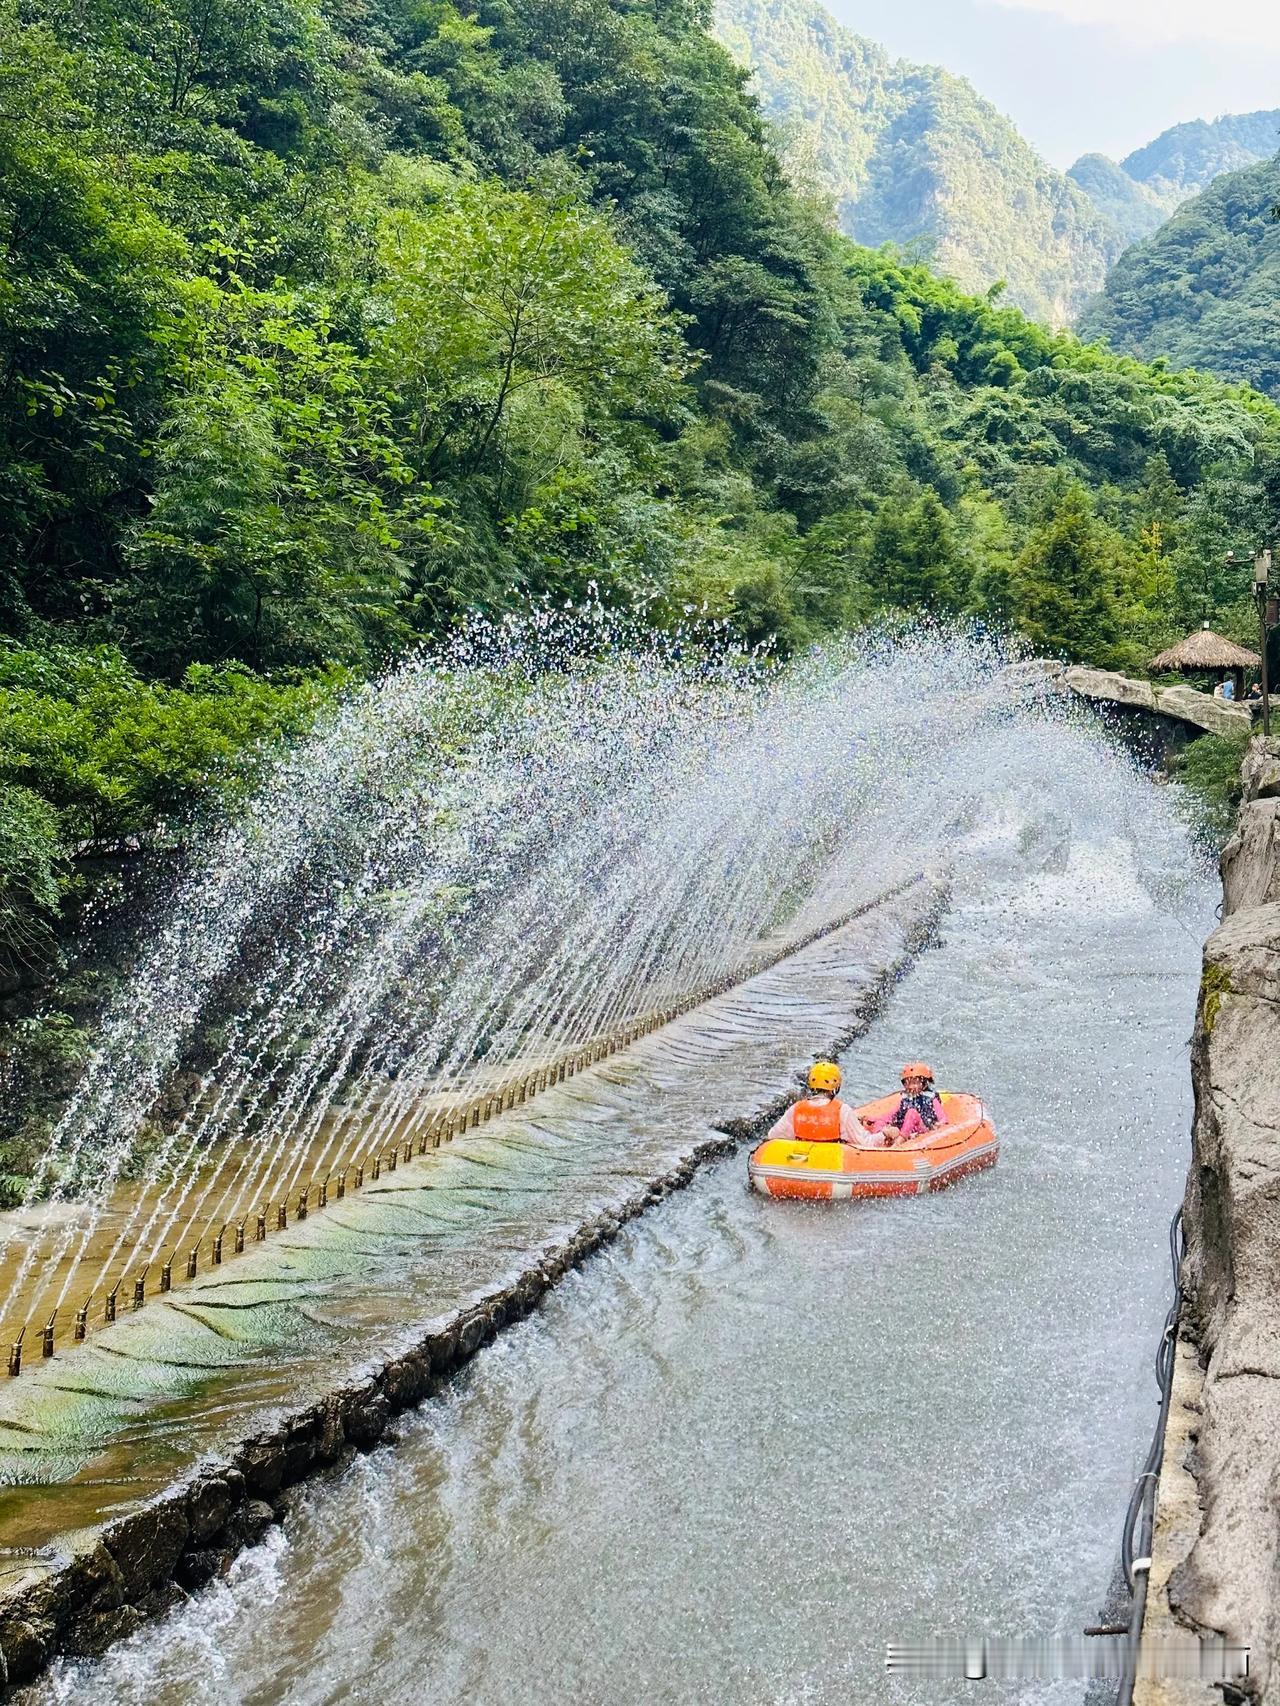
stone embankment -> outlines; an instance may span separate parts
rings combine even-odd
[[[57,1561],[12,1586],[0,1601],[0,1688],[32,1680],[56,1655],[92,1656],[177,1604],[191,1591],[223,1574],[238,1551],[256,1542],[286,1513],[286,1491],[357,1451],[366,1451],[389,1437],[394,1415],[427,1399],[506,1325],[528,1315],[548,1289],[654,1202],[689,1182],[700,1165],[737,1147],[735,1139],[727,1137],[701,1143],[675,1167],[614,1208],[586,1222],[566,1241],[547,1248],[516,1281],[477,1298],[470,1306],[422,1331],[414,1343],[303,1408],[279,1413],[264,1427],[121,1520],[61,1538]]]
[[[1066,666],[1047,660],[1036,660],[1045,675],[1084,698],[1164,717],[1209,733],[1224,735],[1238,734],[1251,728],[1254,716],[1247,706],[1219,699],[1186,685],[1162,686],[1148,681],[1129,678],[1117,672],[1091,668],[1081,665]]]
[[[1280,1706],[1280,740],[1254,740],[1244,766],[1244,798],[1235,835],[1223,853],[1224,916],[1205,946],[1201,995],[1192,1046],[1195,1110],[1192,1157],[1184,1208],[1187,1251],[1182,1274],[1186,1298],[1175,1393],[1160,1490],[1147,1634],[1182,1628],[1219,1633],[1251,1647],[1251,1674],[1239,1693],[1229,1689],[1224,1698]],[[1148,1685],[1134,1697],[1149,1704],[1220,1701],[1224,1694],[1203,1684]]]

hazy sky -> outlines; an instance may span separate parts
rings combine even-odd
[[[965,75],[1054,163],[1066,167],[1081,153],[1098,150],[1118,159],[1180,120],[1280,107],[1280,4],[1275,0],[824,0],[830,10],[849,27],[884,44],[893,54],[919,62],[940,64]]]

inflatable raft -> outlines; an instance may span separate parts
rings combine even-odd
[[[996,1164],[999,1143],[981,1100],[971,1094],[943,1092],[941,1097],[947,1124],[888,1148],[861,1148],[839,1143],[808,1143],[785,1139],[763,1141],[750,1156],[748,1168],[751,1186],[765,1195],[787,1198],[834,1199],[915,1195],[948,1187],[964,1176]],[[863,1123],[890,1118],[899,1104],[897,1092],[855,1109]]]

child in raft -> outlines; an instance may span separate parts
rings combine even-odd
[[[947,1123],[941,1098],[935,1090],[933,1069],[922,1061],[904,1065],[901,1077],[903,1092],[896,1110],[887,1119],[869,1122],[870,1129],[878,1133],[886,1146],[923,1134]]]

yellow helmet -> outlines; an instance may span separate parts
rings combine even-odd
[[[808,1075],[808,1088],[812,1091],[825,1092],[835,1096],[842,1084],[842,1075],[840,1067],[832,1062],[823,1060],[814,1064]]]

